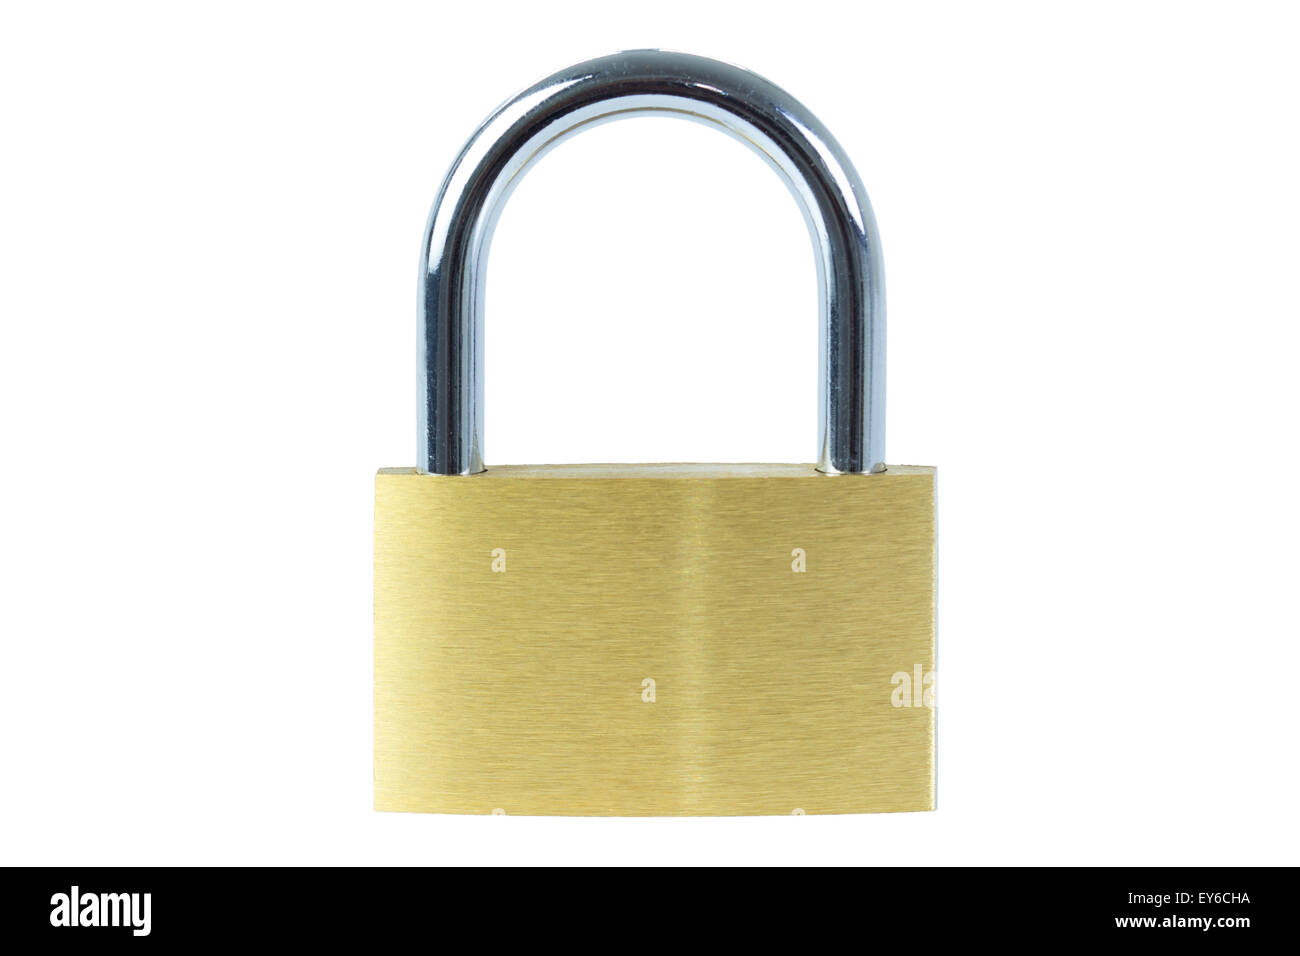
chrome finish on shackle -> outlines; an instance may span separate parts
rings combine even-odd
[[[463,147],[444,180],[424,235],[418,311],[418,471],[437,474],[471,474],[483,471],[484,348],[483,343],[486,266],[492,235],[505,201],[526,171],[544,154],[566,138],[599,122],[662,112],[719,127],[755,150],[780,174],[801,206],[813,240],[820,291],[820,399],[818,469],[829,473],[884,471],[885,301],[880,242],[867,194],[853,165],[830,133],[805,107],[775,85],[741,68],[694,55],[647,50],[625,52],[576,64],[531,86],[494,112]]]

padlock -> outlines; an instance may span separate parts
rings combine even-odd
[[[418,466],[377,473],[374,550],[374,805],[378,810],[527,815],[788,815],[933,809],[935,797],[935,469],[884,464],[885,326],[882,260],[874,217],[857,173],[836,140],[808,110],[781,89],[746,70],[701,57],[652,50],[622,53],[577,64],[530,87],[493,113],[462,149],[442,184],[425,233],[418,305]],[[487,254],[501,207],[523,174],[556,143],[599,122],[662,112],[719,127],[750,146],[779,172],[801,206],[812,236],[820,291],[820,411],[818,463],[483,466],[483,308]]]

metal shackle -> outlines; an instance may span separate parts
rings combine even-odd
[[[876,224],[865,189],[842,147],[805,107],[777,86],[746,70],[701,56],[641,49],[595,59],[566,68],[527,88],[495,111],[471,137],[452,164],[431,211],[424,237],[418,308],[418,471],[442,476],[483,472],[484,348],[484,303],[487,259],[493,233],[508,195],[542,155],[571,135],[602,122],[648,114],[671,115],[719,127],[753,149],[779,173],[801,206],[813,243],[820,289],[818,470],[832,474],[884,471],[885,307],[883,264]]]

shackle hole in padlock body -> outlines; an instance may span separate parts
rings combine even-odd
[[[494,112],[466,143],[447,174],[431,212],[424,236],[418,296],[417,471],[439,475],[475,474],[483,471],[484,399],[484,308],[487,259],[494,230],[509,194],[541,156],[572,135],[603,122],[649,114],[674,115],[723,129],[759,154],[782,177],[799,204],[812,237],[819,284],[819,415],[817,469],[831,474],[884,471],[885,351],[885,294],[880,241],[867,194],[854,167],[832,135],[802,104],[773,84],[746,70],[704,57],[654,50],[624,52],[574,65],[529,87]]]

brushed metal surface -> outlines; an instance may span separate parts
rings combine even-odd
[[[935,665],[935,471],[897,465],[880,475],[821,475],[810,465],[499,466],[472,480],[385,469],[377,475],[375,523],[375,808],[383,810],[552,815],[733,815],[926,810],[934,807],[934,711],[922,701]]]

